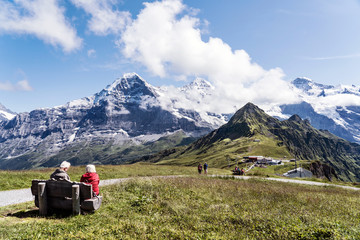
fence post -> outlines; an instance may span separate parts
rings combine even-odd
[[[72,185],[72,211],[73,215],[79,215],[80,213],[80,186],[78,185]]]
[[[44,182],[40,182],[42,183],[38,183],[38,191],[39,209],[39,214],[42,216],[46,216],[47,214],[48,209],[47,202],[46,187],[46,183]]]

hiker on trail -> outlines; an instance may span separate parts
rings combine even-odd
[[[98,175],[96,172],[95,166],[90,164],[91,165],[87,165],[85,169],[86,171],[86,173],[81,176],[80,182],[82,182],[87,183],[92,185],[93,191],[96,195],[96,196],[99,195],[99,182],[100,180]]]
[[[245,171],[242,167],[241,171],[241,175],[245,175]]]
[[[65,161],[64,161],[60,164],[60,168],[55,170],[50,176],[50,179],[57,180],[66,180],[70,181],[70,178],[68,174],[67,173],[68,169],[69,169],[71,164],[69,162]]]
[[[207,174],[208,165],[205,161],[204,166],[204,174]]]
[[[198,173],[201,174],[202,172],[202,166],[199,162],[198,169]]]

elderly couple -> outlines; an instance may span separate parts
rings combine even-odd
[[[93,192],[97,195],[99,195],[99,182],[100,180],[94,165],[87,165],[85,169],[86,173],[81,176],[80,182],[85,182],[83,183],[91,184],[93,188]],[[70,167],[70,163],[66,161],[64,161],[60,164],[60,168],[55,170],[51,175],[50,178],[54,180],[66,180],[70,181],[70,178],[67,172]]]

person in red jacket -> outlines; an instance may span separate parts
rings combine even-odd
[[[88,184],[92,184],[93,192],[97,195],[99,195],[99,184],[100,180],[98,175],[96,172],[95,166],[93,165],[87,165],[86,168],[86,173],[82,175],[80,182],[83,182]]]

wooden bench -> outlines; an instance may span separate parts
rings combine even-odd
[[[79,215],[81,210],[85,212],[93,211],[99,209],[102,201],[102,196],[94,196],[91,183],[89,184],[74,182],[63,180],[65,181],[45,180],[33,180],[31,188],[32,194],[35,195],[35,204],[39,209],[40,215],[47,215],[49,209],[56,209],[71,210],[74,215]]]

